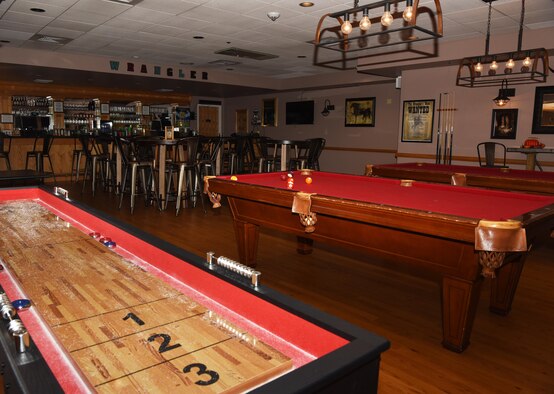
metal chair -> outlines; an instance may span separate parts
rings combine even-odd
[[[179,140],[178,144],[185,148],[187,158],[183,161],[176,161],[168,165],[168,179],[166,197],[167,199],[173,187],[173,175],[176,174],[178,175],[176,195],[176,215],[178,215],[181,207],[181,202],[183,198],[187,201],[190,197],[195,207],[198,198],[200,199],[204,212],[205,210],[204,202],[202,196],[202,185],[200,177],[200,168],[198,158],[198,152],[200,144],[200,137],[187,137]]]
[[[41,173],[44,172],[44,158],[47,158],[49,163],[53,178],[55,183],[56,180],[52,163],[50,156],[50,150],[54,141],[54,137],[50,135],[46,134],[46,135],[36,137],[34,143],[32,151],[28,151],[26,155],[26,160],[25,169],[28,169],[30,159],[35,159],[35,167],[37,171]],[[37,147],[39,140],[42,140],[42,148]]]
[[[7,170],[11,170],[11,166],[9,157],[11,146],[11,136],[5,135],[6,134],[0,132],[0,159],[4,159],[5,161]],[[6,139],[7,141],[7,146],[6,143]]]
[[[477,150],[480,167],[501,168],[506,168],[506,147],[504,144],[493,142],[482,142],[477,145]],[[501,164],[496,164],[499,160]]]
[[[130,209],[131,215],[134,211],[136,195],[144,194],[144,200],[146,206],[151,200],[155,200],[159,210],[161,206],[156,188],[156,182],[153,181],[154,173],[154,165],[152,160],[148,159],[142,159],[138,156],[138,152],[130,141],[126,139],[115,137],[116,148],[121,158],[122,163],[123,177],[120,191],[120,196],[118,208],[121,210],[124,194],[130,194]],[[131,179],[128,185],[129,174]],[[142,194],[140,191],[142,188]]]

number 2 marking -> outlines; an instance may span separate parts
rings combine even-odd
[[[148,339],[149,342],[153,342],[156,338],[160,337],[164,339],[163,340],[158,349],[159,353],[161,353],[177,348],[181,346],[181,344],[177,343],[173,345],[169,345],[171,339],[170,335],[164,334],[152,334]]]
[[[199,380],[194,383],[198,385],[203,386],[210,385],[216,383],[219,379],[219,375],[217,372],[207,369],[206,365],[199,363],[194,363],[188,365],[183,368],[183,372],[186,373],[190,372],[194,368],[198,369],[197,375],[199,376],[203,375],[207,375],[211,378],[208,380]]]
[[[122,319],[124,320],[128,320],[129,318],[131,319],[140,326],[144,325],[145,324],[143,320],[141,320],[138,316],[131,312],[130,312]]]

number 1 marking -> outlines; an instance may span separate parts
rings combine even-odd
[[[141,320],[138,316],[131,312],[130,312],[122,319],[124,320],[128,320],[129,318],[131,319],[140,326],[144,325],[145,324],[143,320]]]

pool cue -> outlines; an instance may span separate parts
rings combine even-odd
[[[435,159],[436,164],[440,164],[441,147],[441,122],[442,120],[441,115],[442,95],[441,93],[439,96],[439,106],[437,110],[438,114],[437,131],[436,155],[436,161]]]

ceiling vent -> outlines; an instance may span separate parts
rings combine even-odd
[[[252,59],[257,60],[265,60],[277,58],[279,56],[270,54],[252,51],[237,48],[233,47],[234,48],[229,48],[215,52],[215,54],[219,54],[231,56],[235,57]]]
[[[50,36],[46,35],[36,34],[30,38],[30,40],[35,41],[53,44],[64,45],[72,41],[72,39],[61,37]]]

